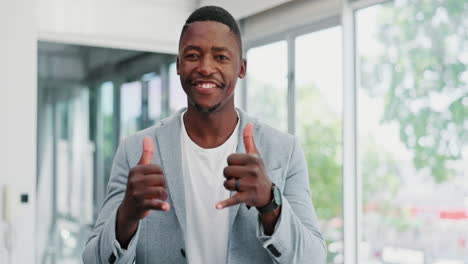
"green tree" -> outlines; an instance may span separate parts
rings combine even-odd
[[[287,87],[279,87],[272,83],[268,83],[261,80],[255,79],[255,76],[249,76],[248,103],[248,111],[252,113],[256,116],[261,117],[262,121],[282,131],[287,132]]]
[[[360,140],[361,155],[360,160],[363,193],[363,202],[364,206],[391,202],[401,186],[401,174],[399,165],[390,152],[378,147],[376,142],[371,138],[370,138]],[[386,206],[390,207],[391,205]]]
[[[376,58],[360,56],[362,86],[373,96],[385,96],[385,108],[382,122],[398,121],[400,128],[400,138],[407,148],[414,152],[414,164],[417,169],[428,168],[438,183],[455,175],[448,165],[448,161],[460,159],[464,148],[468,141],[467,123],[468,111],[468,74],[466,65],[468,53],[468,2],[456,0],[398,0],[383,6],[378,18],[378,39],[387,49]]]
[[[342,213],[342,176],[341,178],[342,162],[341,117],[332,111],[327,103],[322,100],[323,96],[314,84],[310,84],[298,87],[298,98],[297,113],[299,122],[298,127],[298,134],[307,163],[312,197],[319,219],[325,220],[329,220],[335,217],[341,217]]]

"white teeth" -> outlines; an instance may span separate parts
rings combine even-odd
[[[215,88],[216,86],[215,84],[211,83],[198,83],[197,86],[201,88],[207,89],[211,88]]]

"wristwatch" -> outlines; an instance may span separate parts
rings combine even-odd
[[[273,183],[272,185],[271,192],[272,199],[269,204],[266,205],[262,207],[256,207],[256,208],[260,214],[264,214],[272,211],[279,207],[282,203],[282,197],[280,189]]]

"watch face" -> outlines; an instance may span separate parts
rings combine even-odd
[[[281,205],[282,203],[282,198],[281,193],[278,187],[276,186],[275,185],[273,192],[275,202],[277,205]]]

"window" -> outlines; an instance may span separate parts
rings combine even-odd
[[[37,187],[36,191],[37,209],[36,224],[37,228],[36,241],[37,263],[82,263],[81,254],[104,200],[114,155],[120,139],[141,129],[152,125],[161,118],[161,113],[168,113],[167,104],[168,79],[166,59],[173,60],[175,56],[164,54],[151,54],[138,51],[121,50],[53,43],[38,42],[38,56],[37,153]],[[156,62],[150,64],[144,63],[148,58]],[[83,69],[82,65],[87,65],[86,72],[73,69]],[[140,58],[143,63],[137,62],[132,58]],[[136,80],[122,84],[122,80]]]
[[[110,175],[110,172],[114,155],[114,145],[115,147],[114,136],[114,86],[112,82],[108,81],[101,84],[99,88],[100,111],[98,112],[99,118],[99,127],[96,132],[100,134],[97,137],[98,144],[99,148],[97,151],[103,157],[99,157],[99,161],[103,163],[98,166],[99,168],[103,169],[102,174],[103,179],[104,177],[104,183],[107,183]]]
[[[169,70],[170,81],[169,88],[169,110],[171,114],[174,113],[183,107],[187,107],[187,98],[185,93],[181,85],[179,77],[177,74],[176,66],[175,62],[170,65]]]
[[[467,133],[468,125],[468,72],[466,68],[468,57],[466,29],[468,25],[465,1],[428,1],[413,0],[392,2],[360,10],[356,13],[357,31],[358,86],[358,171],[362,180],[362,205],[360,257],[362,263],[466,263],[468,255],[468,177],[466,173],[468,161]]]
[[[261,120],[278,129],[287,132],[287,72],[288,68],[287,51],[287,45],[286,41],[281,41],[263,46],[253,48],[248,50],[247,55],[247,84],[248,88],[247,95],[247,111],[254,116],[261,118]]]
[[[321,225],[321,229],[327,239],[329,251],[328,258],[328,263],[343,263],[343,250],[342,181],[342,79],[341,74],[342,64],[341,27],[337,26],[297,37],[295,43],[295,56],[296,96],[297,134],[301,142],[308,166],[312,198]]]
[[[72,263],[80,260],[76,252],[82,251],[90,231],[88,227],[93,223],[93,160],[94,143],[89,140],[89,106],[90,96],[88,87],[70,85],[58,88],[40,82],[40,96],[38,104],[38,132],[42,143],[38,157],[41,157],[38,167],[37,211],[40,216],[37,220],[37,249],[41,257],[42,263]],[[55,244],[51,250],[51,240]]]
[[[139,130],[141,126],[142,116],[142,90],[140,81],[134,81],[136,82],[124,83],[121,87],[121,119],[120,138],[122,139],[129,135],[134,133]]]
[[[159,76],[155,76],[149,80],[148,83],[148,112],[149,126],[154,125],[157,121],[161,119],[162,107],[162,84],[161,79]]]

